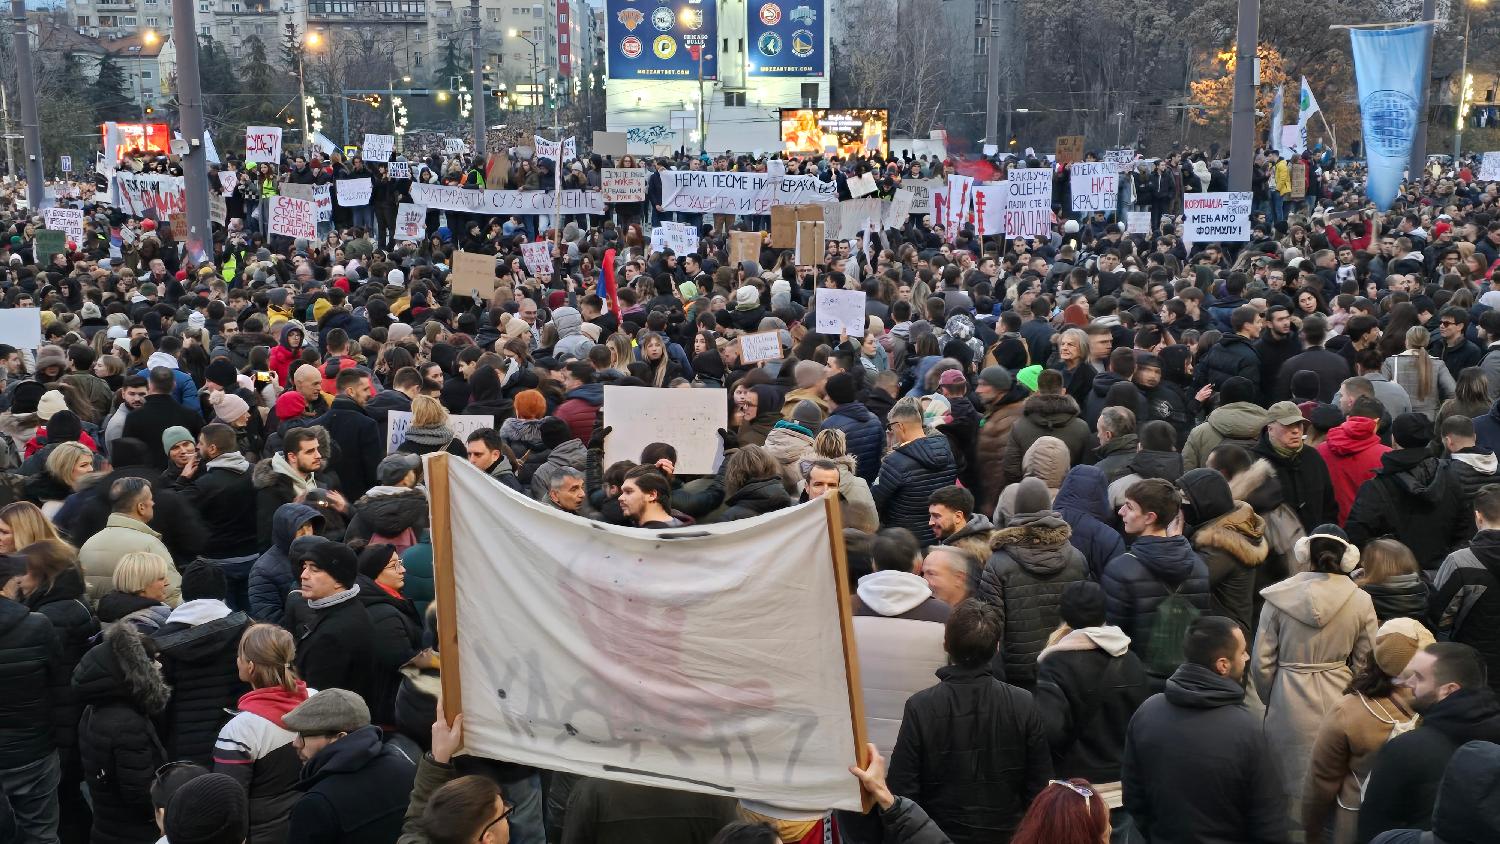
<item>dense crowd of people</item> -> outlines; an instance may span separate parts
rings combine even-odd
[[[594,217],[498,219],[433,211],[422,243],[396,243],[386,217],[406,187],[360,161],[292,159],[242,174],[209,261],[192,259],[160,221],[135,219],[87,194],[85,237],[60,255],[38,254],[39,217],[12,211],[0,247],[2,306],[40,308],[41,345],[0,348],[0,676],[0,841],[132,844],[735,842],[1450,842],[1500,839],[1500,314],[1498,197],[1469,167],[1418,174],[1390,213],[1366,207],[1359,167],[1318,149],[1299,158],[1305,195],[1282,194],[1287,161],[1259,157],[1249,243],[1187,243],[1178,216],[1183,194],[1218,188],[1224,165],[1207,151],[1175,151],[1123,178],[1121,207],[1153,211],[1152,231],[1132,234],[1115,214],[1069,215],[1063,175],[1054,231],[1036,238],[949,237],[924,213],[862,242],[828,241],[821,261],[805,265],[764,236],[756,259],[729,261],[729,232],[765,230],[765,218],[677,215],[660,207],[660,167],[765,168],[747,156],[649,161],[648,201]],[[420,456],[445,451],[562,515],[655,530],[756,518],[774,531],[777,511],[830,495],[840,503],[869,748],[851,772],[872,804],[870,813],[792,808],[551,771],[462,753],[463,720],[442,715],[430,515]],[[606,464],[603,385],[723,390],[730,424],[717,431],[665,431],[634,460]],[[336,209],[325,240],[263,236],[258,202],[286,182],[328,181],[364,171],[377,181],[372,206]],[[786,168],[839,183],[878,171],[880,196],[913,179],[1016,163],[874,158],[789,160]],[[818,288],[864,291],[864,333],[814,331]],[[453,289],[448,278],[456,250],[495,255],[495,293]],[[723,467],[703,476],[676,471],[685,435],[722,438]],[[487,162],[432,155],[415,178],[481,186]],[[675,218],[698,226],[694,251],[651,250],[647,220]],[[552,162],[514,158],[504,182],[546,188]],[[780,359],[746,364],[738,338],[774,331]],[[519,247],[538,238],[553,242],[551,272],[529,272]],[[589,187],[613,160],[568,162],[567,186]],[[489,415],[494,425],[456,435],[457,416]],[[403,438],[390,449],[391,412],[410,414]]]

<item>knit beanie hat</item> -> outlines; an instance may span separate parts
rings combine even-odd
[[[226,600],[228,593],[226,576],[223,569],[211,562],[200,560],[191,564],[181,573],[181,588],[182,601],[187,601],[203,599]]]
[[[1320,390],[1320,382],[1317,373],[1309,370],[1300,370],[1293,375],[1291,382],[1291,390],[1293,399],[1297,401],[1316,400]]]
[[[217,421],[227,424],[231,424],[249,411],[249,406],[247,402],[236,394],[215,391],[210,394],[210,403],[214,409],[215,417]]]
[[[1011,374],[1006,368],[999,366],[988,366],[981,370],[978,377],[979,382],[984,383],[993,389],[1003,394],[1011,389],[1014,383]]]
[[[167,840],[174,844],[243,844],[249,834],[248,799],[245,789],[231,777],[218,773],[209,773],[193,779],[176,791],[167,805],[164,824]]]
[[[1423,448],[1428,446],[1434,438],[1433,426],[1424,413],[1403,413],[1395,418],[1390,426],[1394,442],[1401,448]]]
[[[744,285],[737,289],[735,293],[736,309],[752,310],[760,303],[760,295],[758,290],[752,285]]]
[[[1400,675],[1414,654],[1436,641],[1431,632],[1419,622],[1407,617],[1396,617],[1388,620],[1380,626],[1377,632],[1374,650],[1375,661],[1382,672],[1391,678]]]
[[[514,397],[514,406],[517,418],[525,420],[538,419],[542,418],[546,412],[546,399],[540,391],[533,389],[519,391]]]
[[[164,430],[162,434],[162,442],[164,452],[170,452],[175,445],[184,442],[194,442],[194,438],[188,430],[182,426],[171,426]]]
[[[54,390],[49,390],[41,396],[35,410],[36,414],[44,421],[48,420],[56,413],[67,409],[66,399],[60,391]]]
[[[1220,389],[1220,406],[1227,404],[1239,402],[1253,402],[1255,397],[1255,386],[1248,379],[1238,376],[1234,376],[1225,380]]]
[[[372,543],[364,548],[358,555],[358,569],[360,574],[373,580],[377,578],[388,564],[396,550],[394,545],[382,543]]]
[[[14,415],[33,414],[37,412],[40,400],[44,394],[48,392],[45,386],[38,381],[28,380],[17,385],[13,393],[11,410]]]
[[[1045,482],[1038,477],[1027,477],[1018,483],[1014,507],[1014,512],[1018,514],[1043,512],[1051,509],[1051,497]]]
[[[1059,607],[1061,620],[1074,630],[1088,627],[1102,626],[1106,621],[1105,596],[1102,587],[1094,581],[1081,580],[1072,582],[1062,591]]]
[[[801,400],[793,409],[793,420],[816,432],[823,421],[823,413],[816,403],[809,400]]]
[[[81,420],[71,411],[63,410],[56,413],[47,421],[46,430],[46,439],[49,444],[67,442],[80,441],[82,434]]]
[[[226,359],[220,358],[211,362],[205,369],[204,374],[205,380],[217,385],[222,389],[232,389],[237,385],[238,381],[237,373],[233,365]]]
[[[288,390],[278,397],[275,404],[275,408],[278,420],[285,421],[298,418],[303,415],[307,407],[307,402],[296,390]]]
[[[347,589],[355,584],[359,572],[358,561],[353,550],[343,543],[327,540],[311,549],[310,562]]]

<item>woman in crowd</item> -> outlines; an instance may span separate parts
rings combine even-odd
[[[449,413],[436,398],[419,394],[412,402],[412,417],[410,426],[406,429],[405,438],[397,450],[404,452],[423,455],[445,450],[459,457],[467,457],[466,445],[458,439],[448,425]]]
[[[1391,539],[1378,539],[1367,543],[1361,556],[1361,571],[1356,573],[1355,580],[1362,589],[1370,595],[1377,618],[1381,622],[1400,617],[1406,617],[1422,620],[1428,615],[1429,591],[1412,552],[1406,545]]]
[[[82,479],[95,470],[95,453],[81,442],[70,442],[57,443],[46,457],[44,470],[27,480],[26,489],[28,499],[39,506],[46,517],[50,518],[62,508],[64,502],[77,488]]]
[[[101,596],[97,608],[98,618],[102,623],[111,624],[124,621],[144,635],[153,634],[165,623],[171,611],[165,601],[168,590],[168,568],[170,561],[150,552],[131,552],[121,558],[112,575],[113,590]]]

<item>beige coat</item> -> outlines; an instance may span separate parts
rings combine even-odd
[[[1334,843],[1343,844],[1355,840],[1358,808],[1361,802],[1361,784],[1367,780],[1378,752],[1390,738],[1393,728],[1399,725],[1404,728],[1415,717],[1409,689],[1397,687],[1389,697],[1371,699],[1357,693],[1345,695],[1324,719],[1315,741],[1305,782],[1301,809],[1303,826],[1307,833],[1307,844],[1322,844],[1325,840],[1323,830],[1330,815],[1334,815]]]
[[[121,558],[131,552],[149,552],[161,556],[167,563],[169,585],[165,603],[174,607],[180,603],[180,575],[173,564],[172,556],[160,539],[160,535],[143,522],[120,513],[112,513],[108,518],[106,527],[87,540],[79,551],[79,560],[84,570],[88,597],[92,605],[96,605],[102,596],[113,590],[113,575]]]
[[[1281,781],[1293,815],[1299,819],[1303,786],[1316,737],[1327,713],[1338,706],[1353,675],[1362,670],[1371,659],[1378,622],[1370,597],[1345,575],[1301,572],[1261,591],[1265,601],[1255,642],[1252,666],[1256,690],[1266,706],[1265,729],[1279,767]]]

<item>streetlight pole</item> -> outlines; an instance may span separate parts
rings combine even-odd
[[[13,46],[17,70],[17,84],[21,99],[23,138],[28,203],[33,214],[40,210],[44,195],[42,157],[42,151],[36,100],[36,90],[32,65],[29,31],[24,0],[12,0],[11,9],[13,28]]]
[[[479,0],[470,0],[473,79],[472,87],[471,108],[475,138],[474,151],[477,157],[483,158],[486,153],[486,137],[485,96],[483,80],[483,68],[485,63],[481,59],[481,39],[480,6]]]
[[[531,78],[531,104],[534,123],[539,116],[541,108],[544,103],[537,100],[537,92],[540,85],[538,78],[540,74],[540,66],[538,54],[539,44],[516,29],[512,28],[508,31],[510,36],[519,38],[529,44],[532,49]]]
[[[700,152],[700,157],[706,154],[706,107],[704,87],[703,65],[706,51],[704,47],[698,47],[698,57],[697,67],[698,75],[699,99],[698,107],[699,117]]]
[[[173,232],[174,238],[186,241],[188,256],[211,261],[213,247],[209,205],[206,153],[204,146],[205,131],[195,15],[195,0],[172,0],[173,20],[173,36],[177,46],[177,87],[179,124],[188,144],[187,153],[181,159],[184,176],[188,231],[184,233]]]
[[[1251,191],[1253,160],[1255,141],[1255,66],[1258,54],[1258,22],[1261,0],[1238,0],[1238,27],[1235,51],[1236,61],[1233,83],[1231,146],[1228,178],[1230,191]]]

